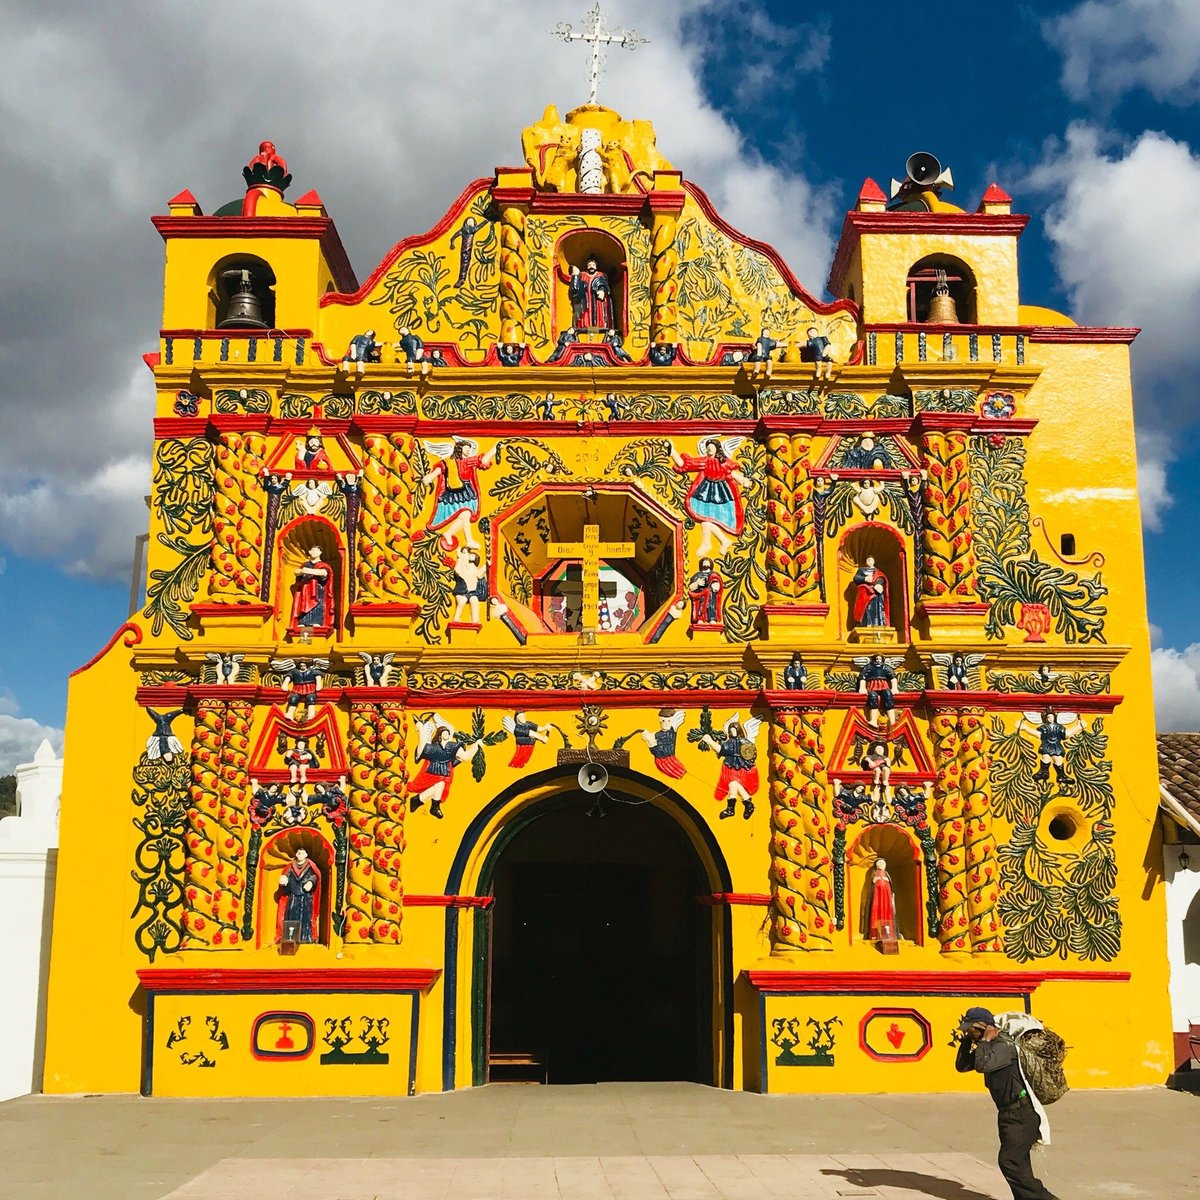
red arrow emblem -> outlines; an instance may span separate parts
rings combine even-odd
[[[895,1050],[899,1050],[906,1035],[905,1030],[904,1032],[894,1020],[886,1033],[887,1039]]]

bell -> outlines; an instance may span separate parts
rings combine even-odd
[[[266,328],[266,323],[263,319],[261,300],[254,290],[254,278],[250,271],[243,268],[227,270],[220,274],[228,299],[224,307],[222,318],[218,323],[217,328]]]
[[[927,323],[942,324],[960,323],[954,298],[950,294],[945,271],[939,270],[936,276],[936,282],[927,317]]]

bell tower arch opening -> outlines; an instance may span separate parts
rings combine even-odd
[[[473,1001],[476,1084],[522,1078],[557,1083],[681,1080],[728,1086],[729,1030],[725,1028],[721,995],[730,990],[728,909],[702,902],[714,892],[728,890],[727,870],[716,846],[695,844],[702,823],[685,802],[633,772],[617,768],[599,796],[580,792],[574,775],[551,771],[539,798],[515,809],[498,830],[481,866],[478,890],[493,897],[486,938],[478,939]]]

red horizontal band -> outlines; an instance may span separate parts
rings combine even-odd
[[[809,993],[836,992],[860,994],[883,994],[903,992],[937,995],[1005,995],[1028,994],[1045,982],[1129,982],[1130,972],[1114,971],[1040,971],[1018,972],[948,971],[879,971],[849,972],[748,970],[745,974],[752,986],[761,991],[804,994]]]
[[[143,968],[136,971],[140,982],[147,992],[154,994],[202,992],[206,993],[239,992],[284,993],[303,991],[321,992],[330,991],[394,992],[404,990],[427,990],[442,973],[438,968],[359,968],[332,967],[295,969],[199,969]]]
[[[719,892],[703,896],[698,896],[697,900],[700,904],[714,907],[723,905],[769,906],[771,902],[771,896],[767,894],[724,892]]]

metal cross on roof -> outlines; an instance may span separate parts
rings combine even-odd
[[[605,59],[600,46],[617,45],[631,50],[649,41],[631,30],[609,31],[598,0],[586,15],[585,31],[576,32],[569,23],[561,22],[549,32],[567,42],[578,40],[590,43],[591,48],[589,104],[596,106],[598,85]]]

